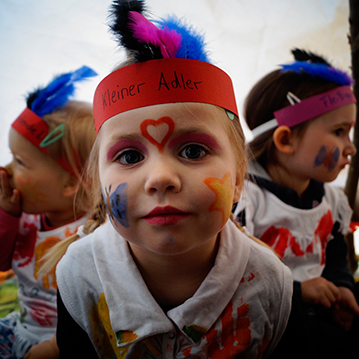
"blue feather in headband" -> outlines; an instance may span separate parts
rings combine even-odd
[[[75,87],[74,83],[97,75],[97,73],[87,66],[83,66],[76,71],[63,74],[57,77],[46,87],[42,89],[39,89],[29,95],[27,99],[27,106],[40,117],[64,106],[75,91]]]
[[[183,58],[192,59],[209,62],[207,54],[204,50],[204,41],[202,36],[195,32],[193,28],[173,16],[165,20],[151,22],[142,15],[145,9],[144,1],[134,0],[115,0],[110,8],[112,12],[110,16],[111,20],[110,28],[115,36],[119,44],[124,47],[137,62],[144,62],[152,59],[171,58]]]
[[[313,77],[316,77],[328,80],[329,82],[333,82],[342,86],[347,85],[353,85],[353,79],[345,72],[335,68],[329,64],[327,60],[313,53],[304,51],[304,50],[295,49],[291,51],[294,56],[296,61],[292,64],[288,64],[280,65],[282,68],[281,72],[295,72],[300,74],[305,73]]]
[[[172,16],[165,20],[156,22],[162,30],[168,29],[172,30],[179,34],[181,38],[181,44],[179,47],[175,56],[177,58],[183,58],[197,60],[205,62],[210,62],[208,58],[208,53],[204,50],[205,44],[204,37],[195,30],[191,25],[187,24],[182,20],[174,16]]]

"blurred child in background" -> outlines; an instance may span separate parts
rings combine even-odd
[[[17,277],[21,312],[12,312],[5,318],[0,319],[0,358],[23,358],[30,347],[54,338],[57,322],[56,297],[57,285],[54,269],[46,275],[40,274],[39,269],[44,253],[55,244],[76,232],[77,228],[88,220],[89,202],[89,185],[82,174],[95,138],[92,105],[88,103],[70,100],[75,90],[75,83],[96,75],[92,69],[84,66],[74,72],[67,73],[57,77],[47,87],[38,89],[27,96],[27,107],[13,123],[9,135],[9,146],[13,156],[12,163],[0,168],[0,239],[1,243],[0,262],[0,270],[4,271],[12,268]],[[46,353],[47,344],[39,346],[40,351],[45,350],[45,358],[57,357],[58,353]]]
[[[350,163],[350,157],[356,152],[348,135],[356,120],[356,100],[351,89],[352,80],[349,75],[333,67],[323,57],[297,49],[292,51],[296,61],[266,75],[253,87],[246,98],[244,111],[245,119],[254,136],[249,146],[254,158],[249,165],[249,179],[245,185],[245,190],[234,212],[235,218],[255,236],[269,245],[292,271],[294,282],[293,312],[298,302],[299,317],[306,327],[305,331],[297,324],[295,344],[286,338],[287,348],[293,356],[301,352],[296,349],[307,345],[299,339],[304,333],[310,333],[307,338],[312,347],[306,354],[321,357],[326,353],[350,357],[353,346],[349,334],[354,316],[359,315],[359,308],[353,293],[354,281],[346,260],[347,249],[344,237],[348,233],[351,211],[346,197],[341,189],[332,186],[328,183],[335,180],[341,170]]]

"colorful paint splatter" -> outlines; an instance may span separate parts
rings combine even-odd
[[[106,299],[104,293],[102,293],[97,304],[93,309],[91,314],[90,314],[94,345],[96,346],[101,353],[101,357],[113,357],[113,351],[117,358],[126,358],[127,353],[130,347],[120,348],[117,347],[117,337],[112,328],[110,319],[109,310]],[[132,332],[132,338],[136,338],[138,336]]]

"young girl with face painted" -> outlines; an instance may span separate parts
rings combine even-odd
[[[89,235],[70,245],[57,268],[59,291],[58,305],[59,315],[57,338],[61,356],[68,358],[87,357],[116,358],[233,358],[239,356],[258,357],[271,352],[281,336],[289,316],[292,285],[289,271],[272,252],[243,234],[229,218],[233,203],[239,200],[245,172],[244,140],[238,117],[232,84],[227,74],[209,63],[202,49],[202,39],[176,18],[154,24],[143,17],[143,1],[114,1],[112,30],[127,49],[129,61],[104,79],[95,92],[94,109],[97,138],[92,152],[91,163],[95,172],[93,189],[101,189],[110,220]]]
[[[91,68],[84,66],[76,71],[64,74],[55,78],[48,86],[38,89],[27,96],[27,107],[12,124],[9,135],[9,146],[13,156],[12,162],[4,167],[0,167],[0,270],[4,271],[12,268],[17,277],[21,313],[13,312],[0,320],[0,358],[23,358],[30,348],[33,358],[40,354],[47,358],[56,357],[56,342],[52,349],[48,345],[55,334],[57,321],[56,300],[57,283],[54,269],[45,275],[39,272],[42,257],[49,248],[76,232],[78,226],[83,225],[88,220],[89,198],[89,185],[82,176],[82,171],[86,163],[95,138],[92,106],[88,103],[70,100],[76,82],[97,75]]]
[[[249,146],[254,158],[249,164],[249,178],[245,185],[245,190],[234,212],[235,219],[248,228],[249,232],[269,245],[292,271],[294,282],[294,300],[301,309],[301,317],[308,328],[302,331],[313,330],[307,339],[313,347],[307,351],[320,358],[326,350],[332,355],[337,348],[343,356],[349,346],[345,344],[346,331],[350,329],[354,315],[359,315],[359,308],[353,294],[354,281],[346,260],[347,249],[344,237],[349,228],[351,213],[346,197],[341,190],[328,184],[336,178],[341,170],[350,162],[350,156],[356,152],[348,134],[354,125],[356,114],[356,100],[351,89],[352,79],[345,73],[333,67],[325,60],[319,56],[297,49],[292,51],[296,61],[268,74],[253,87],[246,99],[244,113],[246,121],[254,136]],[[289,348],[299,346],[286,339]],[[318,332],[325,338],[318,340]],[[324,335],[323,327],[330,333]]]

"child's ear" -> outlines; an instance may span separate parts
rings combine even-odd
[[[274,131],[273,136],[273,142],[277,150],[284,154],[291,154],[294,152],[293,141],[293,134],[290,128],[286,126],[280,126]]]
[[[244,181],[245,171],[245,167],[246,165],[244,160],[239,167],[236,173],[235,184],[233,200],[233,203],[239,202],[238,201],[242,192]]]
[[[78,190],[78,179],[69,174],[68,175],[64,185],[63,194],[66,197],[70,197],[74,195]]]

